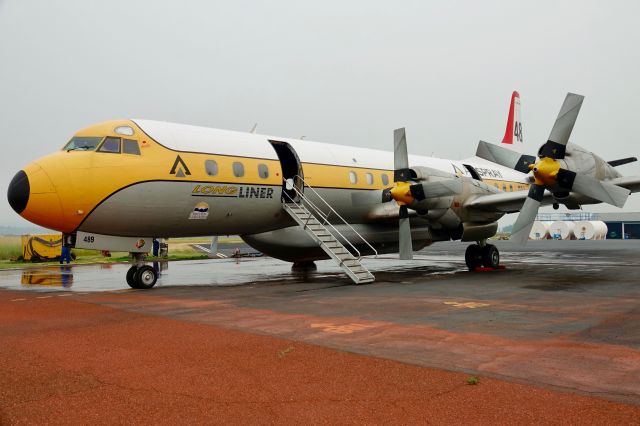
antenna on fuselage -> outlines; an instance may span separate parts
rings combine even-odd
[[[254,134],[257,128],[258,124],[257,121],[253,126],[250,132],[252,134]]]

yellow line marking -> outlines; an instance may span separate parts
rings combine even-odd
[[[474,309],[476,308],[489,306],[489,304],[485,303],[474,302],[470,302],[462,303],[453,301],[451,302],[444,302],[444,304],[453,306],[459,308],[467,308]]]
[[[369,328],[374,327],[371,325],[355,323],[339,325],[328,323],[314,323],[309,326],[312,328],[322,328],[324,332],[339,334],[350,334],[356,331],[360,331]]]
[[[25,298],[20,298],[18,299],[12,299],[11,302],[15,302],[28,300]]]
[[[44,299],[54,297],[52,296],[38,296],[35,298],[40,299]]]
[[[74,294],[60,294],[56,296],[60,297],[64,297],[71,296]]]

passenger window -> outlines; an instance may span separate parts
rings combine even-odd
[[[236,177],[243,177],[244,175],[244,166],[242,163],[238,162],[234,162],[232,166],[234,175]]]
[[[365,175],[366,181],[368,185],[373,185],[373,175],[370,173],[366,173]]]
[[[112,137],[106,137],[104,141],[98,150],[99,152],[116,153],[120,153],[120,138]]]
[[[140,149],[137,141],[128,139],[123,139],[123,153],[129,154],[140,155]]]
[[[354,171],[350,171],[349,174],[350,181],[352,184],[356,184],[357,182],[357,175]]]
[[[503,183],[502,190],[506,192],[507,188],[505,183],[504,185]]]
[[[513,192],[513,185],[510,184],[509,187],[510,191]]]
[[[258,167],[258,173],[260,177],[260,178],[267,179],[269,176],[268,166],[264,164],[259,164]]]
[[[206,160],[205,163],[205,170],[207,175],[212,176],[216,176],[218,173],[218,166],[216,161],[214,160]]]
[[[387,174],[382,174],[381,176],[382,184],[386,186],[387,185],[389,184],[389,178]]]

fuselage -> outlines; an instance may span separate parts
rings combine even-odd
[[[283,179],[301,176],[306,186],[311,186],[348,222],[354,224],[390,226],[394,220],[379,217],[382,190],[393,185],[393,153],[385,151],[146,120],[120,120],[98,124],[79,131],[63,149],[35,161],[24,168],[28,193],[23,206],[12,206],[25,218],[36,224],[68,234],[79,231],[121,236],[172,237],[206,235],[257,234],[293,226],[293,221],[282,211]],[[410,166],[423,166],[482,182],[482,192],[516,191],[528,188],[526,175],[500,166],[478,161],[456,161],[420,156],[409,156]],[[438,206],[463,217],[462,203],[469,193],[443,200],[451,205]],[[499,216],[485,217],[480,221],[496,221]]]

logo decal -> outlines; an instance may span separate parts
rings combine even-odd
[[[177,178],[178,177],[185,177],[185,173],[187,175],[191,175],[190,171],[183,159],[178,155],[175,160],[173,165],[170,171],[170,174],[175,174]]]
[[[139,249],[145,246],[145,241],[144,239],[140,239],[136,242],[135,247]]]
[[[245,198],[250,198],[273,199],[274,188],[264,187],[223,185],[217,184],[203,185],[197,184],[193,189],[191,195],[198,197],[222,197]]]
[[[200,220],[207,219],[209,212],[209,206],[208,204],[204,202],[200,202],[195,205],[189,217],[189,219],[194,220]]]

